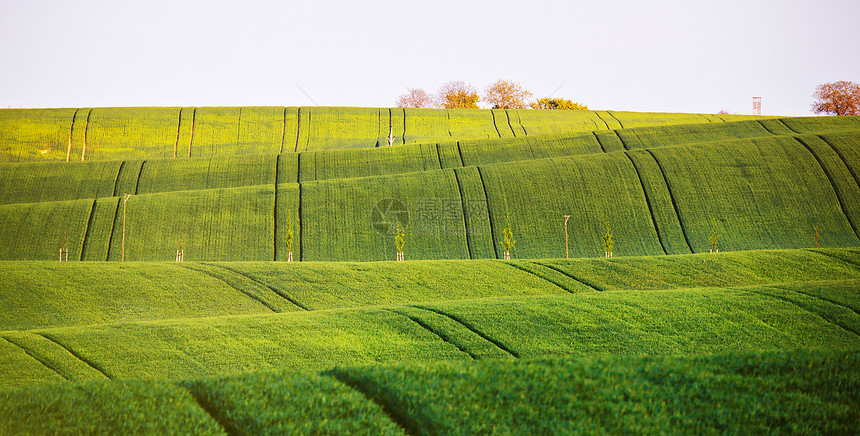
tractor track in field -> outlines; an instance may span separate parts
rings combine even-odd
[[[57,368],[50,362],[28,348],[18,343],[7,337],[3,336],[1,338],[20,349],[26,354],[38,362],[45,367],[54,372],[63,378],[68,381],[74,381]]]
[[[176,385],[186,390],[200,408],[216,422],[226,434],[231,436],[245,434],[241,431],[221,415],[215,405],[199,392],[177,383]]]
[[[219,276],[203,269],[199,269],[180,262],[180,266],[186,269],[207,275],[220,281],[224,283],[233,289],[239,292],[256,301],[270,310],[274,313],[282,313],[282,312],[273,307],[268,303],[264,301],[258,297],[245,291],[240,289],[232,284],[222,277]]]
[[[54,343],[63,348],[73,356],[93,369],[99,372],[109,379],[114,379],[106,371],[99,366],[93,362],[85,358],[80,354],[75,351],[69,347],[63,344],[48,334],[44,333],[35,332],[35,334],[44,338],[49,341]]]
[[[592,134],[597,142],[601,149],[601,150],[604,154],[607,153],[605,148],[595,130],[594,132],[593,130]]]
[[[298,307],[306,311],[312,311],[313,309],[300,303],[294,298],[245,273],[223,265],[205,262],[201,262],[205,265],[226,270],[244,277],[268,289],[285,300]]]
[[[432,312],[442,316],[444,316],[460,324],[467,329],[471,331],[485,340],[491,343],[501,350],[516,358],[520,358],[520,355],[503,344],[499,341],[494,339],[488,335],[479,330],[475,327],[453,315],[451,315],[440,310],[428,307],[411,304],[407,306]]]
[[[466,239],[466,243],[469,259],[473,259],[472,248],[472,242],[470,234],[470,228],[467,217],[467,208],[465,200],[461,183],[459,177],[458,173],[455,168],[453,171],[458,188],[460,198],[463,217],[464,230]]]
[[[493,222],[492,211],[489,200],[485,182],[480,166],[475,166],[478,172],[479,178],[481,182],[482,187],[485,199],[487,205],[488,219],[492,239],[495,258],[498,259],[498,252],[496,248],[496,232],[494,228]],[[459,142],[458,144],[458,150],[459,148]],[[462,160],[462,154],[461,157]]]
[[[384,309],[388,311],[404,317],[414,322],[424,329],[438,337],[443,341],[455,347],[460,351],[470,356],[474,360],[478,360],[479,358],[468,350],[453,342],[450,337],[441,332],[437,331],[431,327],[421,319],[399,311],[395,309]]]
[[[795,141],[802,145],[813,157],[825,175],[837,199],[841,212],[848,222],[857,238],[860,239],[860,229],[858,226],[847,212],[845,206],[844,193],[840,193],[841,189],[837,187],[833,177],[822,160],[809,144],[806,143],[802,138],[794,137]]]
[[[628,150],[623,153],[633,166],[634,170],[636,173],[647,205],[653,226],[664,254],[668,254],[665,244],[657,223],[653,205],[641,175],[641,173],[635,162],[630,155]]]
[[[691,253],[695,253],[692,247],[692,245],[688,236],[688,231],[683,221],[680,216],[680,212],[672,189],[670,185],[664,169],[662,165],[653,152],[649,149],[644,149],[654,160],[656,162],[661,174],[672,204],[684,238]]]
[[[85,229],[83,241],[81,246],[81,250],[79,258],[80,261],[83,261],[85,256],[85,252],[90,235],[90,231],[92,224],[94,213],[96,206],[97,199],[93,199],[92,207],[90,211]]]
[[[348,377],[348,375],[335,368],[321,373],[323,375],[329,376],[337,380],[344,385],[359,393],[369,401],[379,406],[388,418],[408,435],[417,435],[422,433],[420,427],[409,418],[407,414],[400,413],[397,407],[386,399],[375,395],[371,392],[365,389],[357,382]]]
[[[560,283],[554,280],[549,277],[544,276],[534,271],[529,270],[516,263],[510,262],[502,262],[504,264],[538,278],[539,279],[547,282],[561,289],[566,292],[573,294],[574,292],[566,287]]]
[[[848,161],[842,152],[838,148],[833,146],[830,141],[828,141],[821,135],[816,135],[819,139],[830,147],[840,158],[848,169],[860,189],[860,177],[850,165],[848,165]]]
[[[548,268],[561,274],[573,280],[582,284],[587,287],[599,292],[605,292],[606,290],[583,279],[574,276],[569,273],[554,266],[542,262],[536,261],[531,261],[530,263],[542,266]]]
[[[836,320],[822,314],[802,304],[785,297],[768,293],[769,292],[753,289],[747,289],[747,291],[764,297],[779,300],[796,307],[808,313],[844,330],[852,333],[856,336],[860,337],[860,332],[839,322]],[[788,290],[780,288],[775,288],[781,290],[788,291]],[[809,295],[800,293],[803,295]]]

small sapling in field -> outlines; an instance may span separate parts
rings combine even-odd
[[[723,234],[717,233],[717,225],[715,219],[711,219],[712,225],[712,229],[711,234],[709,237],[709,241],[711,245],[710,253],[718,253],[719,251],[717,247],[717,243],[720,238]]]
[[[177,242],[176,262],[183,262],[184,260],[184,248],[182,240],[182,232],[180,232],[180,236]]]
[[[405,232],[399,222],[397,224],[397,229],[395,239],[395,243],[397,251],[397,256],[396,261],[404,261],[405,259],[404,255],[403,250],[405,243]]]
[[[292,245],[294,236],[292,227],[292,210],[290,210],[288,216],[287,228],[286,241],[285,241],[288,252],[288,257],[287,261],[292,263],[293,259]]]
[[[605,223],[606,231],[602,237],[605,253],[605,257],[609,258],[613,257],[613,252],[614,246],[613,235],[612,235],[610,222],[607,220]]]
[[[506,224],[505,228],[503,232],[503,246],[505,251],[504,254],[504,260],[510,260],[510,253],[516,241],[514,239],[509,220],[509,216],[506,214]]]

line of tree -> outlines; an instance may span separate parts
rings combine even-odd
[[[399,97],[396,103],[397,107],[408,108],[479,109],[477,102],[482,101],[477,89],[472,85],[462,81],[451,81],[442,85],[434,95],[420,88],[407,88],[407,92]],[[532,100],[533,94],[518,83],[501,79],[484,89],[483,98],[493,109],[524,109],[528,108],[554,110],[588,110],[587,106],[567,99],[546,97],[536,100]]]

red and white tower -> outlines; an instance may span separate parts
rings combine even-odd
[[[762,97],[753,97],[753,115],[761,115],[761,103]]]

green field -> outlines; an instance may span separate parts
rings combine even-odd
[[[227,434],[456,434],[460,433],[539,434],[857,433],[860,384],[856,371],[860,349],[860,117],[769,117],[604,111],[474,110],[319,107],[185,107],[0,110],[0,321],[0,434],[162,433]],[[405,262],[394,262],[396,225],[403,227]],[[503,229],[513,232],[512,260],[504,260]],[[604,257],[607,224],[612,232],[612,258]],[[58,262],[61,247],[68,249],[68,262]],[[182,248],[185,262],[173,262]]]

